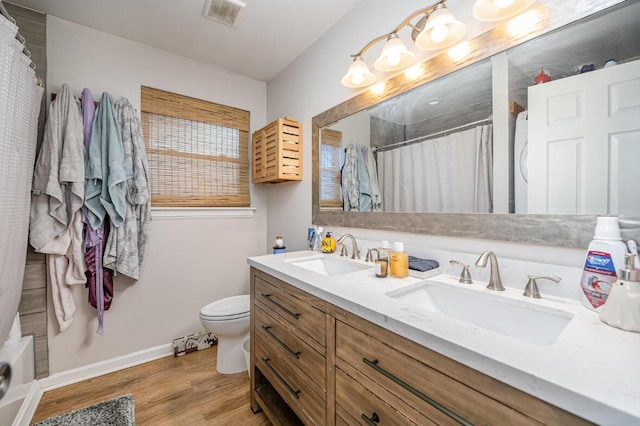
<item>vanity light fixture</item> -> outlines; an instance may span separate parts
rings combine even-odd
[[[415,43],[418,48],[425,50],[434,50],[451,46],[463,38],[466,31],[466,25],[456,19],[452,13],[442,1],[436,5],[432,12],[430,12],[423,27],[421,25],[425,18],[424,17],[417,23],[415,33],[417,29],[422,28],[415,37]]]
[[[362,58],[360,54],[354,56],[353,62],[349,67],[347,74],[343,77],[341,81],[344,86],[354,88],[368,86],[375,82],[376,78],[373,73],[369,70],[368,66]]]
[[[373,62],[376,70],[384,72],[398,71],[411,65],[414,60],[414,53],[410,51],[399,36],[399,32],[406,27],[412,27],[411,37],[417,47],[424,50],[436,50],[449,47],[457,43],[464,37],[466,30],[466,25],[456,19],[451,11],[446,7],[445,0],[440,1],[414,12],[403,21],[391,32],[378,37],[372,40],[357,53],[352,55],[353,61],[346,74],[341,80],[343,85],[352,88],[359,88],[368,86],[374,83],[376,78],[362,57],[371,47],[382,41],[386,40],[380,56]],[[473,14],[477,19],[494,21],[515,15],[530,6],[535,0],[477,0],[473,8]],[[420,74],[415,77],[410,77],[410,72],[406,78],[417,78]],[[411,22],[418,17],[415,23]]]
[[[477,0],[472,11],[474,17],[481,21],[499,21],[516,15],[525,10],[534,3],[534,0]]]
[[[381,54],[375,62],[374,66],[377,70],[386,72],[400,70],[412,64],[414,60],[414,54],[408,50],[403,41],[400,39],[396,33],[391,33],[389,36],[387,41],[384,46]]]

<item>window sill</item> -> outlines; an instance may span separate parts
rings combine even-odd
[[[151,207],[152,220],[177,219],[195,219],[221,217],[234,218],[249,218],[254,217],[255,207],[170,207]]]

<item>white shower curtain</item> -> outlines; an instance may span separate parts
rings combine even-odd
[[[467,213],[488,213],[492,211],[492,125],[486,124],[467,130],[386,151],[378,152],[378,177],[380,181],[384,212],[444,212]]]
[[[22,53],[24,46],[16,40],[17,27],[0,15],[0,347],[5,342],[16,314],[21,295],[27,245],[31,187],[37,140],[37,125],[43,89],[37,85],[34,71],[30,67],[31,60]]]

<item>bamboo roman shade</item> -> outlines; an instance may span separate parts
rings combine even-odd
[[[343,157],[342,138],[342,132],[329,129],[323,129],[321,136],[321,146],[320,183],[320,207],[342,207],[341,188],[341,169]]]
[[[249,112],[157,89],[141,86],[141,120],[146,143],[149,166],[148,172],[152,194],[152,206],[179,206],[246,207],[250,206],[248,148],[249,142]]]

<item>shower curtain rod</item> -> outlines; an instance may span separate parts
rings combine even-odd
[[[27,49],[26,44],[26,39],[18,32],[16,32],[16,39],[22,44],[23,48],[23,54],[29,58],[30,62],[30,66],[35,72],[36,68],[35,64],[31,58],[31,52]],[[12,23],[17,26],[17,22],[9,13],[5,7],[2,0],[0,0],[0,14]],[[36,81],[38,85],[42,86],[42,83],[39,77],[36,77]]]
[[[442,131],[426,135],[421,136],[411,139],[394,143],[380,147],[374,147],[371,149],[375,152],[379,152],[389,150],[398,147],[410,145],[416,143],[433,138],[440,136],[445,135],[466,129],[466,128],[484,123],[492,123],[492,117],[488,117],[488,118],[481,120],[476,121]]]

